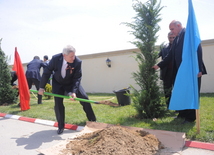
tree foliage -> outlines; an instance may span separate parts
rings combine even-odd
[[[17,92],[17,90],[13,89],[12,90],[11,82],[11,78],[12,80],[9,67],[7,62],[7,58],[1,48],[1,42],[2,38],[0,41],[0,105],[7,104],[11,104],[15,102],[17,97],[16,98]]]
[[[133,77],[135,81],[140,88],[140,90],[135,88],[132,85],[133,93],[130,95],[132,100],[140,118],[154,118],[161,117],[165,114],[166,106],[161,103],[161,93],[160,88],[158,82],[158,76],[154,69],[152,68],[156,63],[158,57],[157,50],[155,46],[158,36],[156,35],[160,28],[158,24],[161,20],[160,15],[160,11],[164,8],[160,6],[160,1],[158,4],[156,0],[149,0],[145,3],[141,3],[139,0],[135,0],[133,4],[133,8],[137,14],[133,19],[135,20],[131,23],[124,23],[133,30],[129,32],[136,37],[132,43],[137,46],[140,50],[140,52],[135,52],[136,54],[135,58],[138,63],[139,70],[133,73]]]

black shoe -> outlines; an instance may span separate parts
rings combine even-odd
[[[60,129],[58,129],[57,132],[57,134],[62,134],[64,130],[64,128]]]
[[[39,104],[43,104],[42,101],[41,103],[37,103]]]

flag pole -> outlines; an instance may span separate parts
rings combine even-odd
[[[196,109],[196,124],[197,130],[197,134],[200,134],[200,113],[199,109]]]

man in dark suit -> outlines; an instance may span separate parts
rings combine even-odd
[[[43,68],[43,72],[44,72],[46,65],[47,67],[50,61],[48,60],[48,56],[46,54],[43,58],[43,63],[45,63],[45,67]]]
[[[79,98],[88,99],[88,97],[81,85],[82,71],[81,66],[82,62],[75,54],[76,51],[74,47],[73,47],[69,45],[64,48],[62,53],[54,55],[45,70],[42,76],[42,79],[40,84],[40,88],[38,94],[43,95],[44,93],[45,84],[46,84],[51,74],[54,72],[52,80],[52,91],[54,94],[58,94],[63,95],[66,93],[73,98],[70,99],[73,100],[77,97]],[[58,128],[57,133],[59,134],[63,133],[64,129],[65,121],[65,108],[63,102],[63,98],[55,97],[54,96],[55,104],[55,108],[54,106],[57,122],[58,120]],[[83,110],[84,110],[89,121],[96,121],[96,118],[90,103],[82,102],[79,103],[83,106]]]
[[[167,66],[160,70],[160,78],[163,82],[163,85],[165,97],[167,108],[169,108],[169,103],[171,95],[171,90],[173,85],[172,80],[172,65],[170,62]],[[159,53],[159,57],[163,58],[161,59],[163,60],[164,58],[169,52],[172,46],[173,41],[175,37],[173,33],[169,32],[168,35],[169,44],[162,48],[160,52]]]
[[[172,48],[171,49],[168,55],[160,62],[157,65],[153,66],[154,69],[163,68],[171,62],[172,64],[173,69],[172,76],[173,84],[175,81],[176,75],[182,61],[182,57],[183,47],[185,32],[185,28],[183,28],[181,22],[174,20],[169,24],[169,28],[171,31],[176,37],[173,42]],[[199,72],[198,75],[198,84],[199,94],[200,92],[201,81],[201,77],[203,74],[207,74],[206,69],[203,62],[202,57],[202,52],[201,43],[198,47],[197,53],[198,57]],[[180,110],[179,113],[178,118],[183,118],[185,119],[183,123],[191,122],[195,121],[196,117],[195,109],[187,109],[185,110]]]
[[[50,62],[47,55],[44,55],[43,60],[43,61],[46,65],[47,67],[49,63]],[[51,84],[50,81],[51,78],[52,80],[52,73],[47,83],[50,84]],[[46,68],[43,68],[43,73],[45,69]]]
[[[28,63],[26,72],[26,76],[29,89],[31,89],[32,85],[34,84],[37,90],[39,90],[39,85],[41,78],[40,71],[41,67],[46,67],[46,64],[43,63],[38,56],[34,56],[34,59],[29,63]],[[39,95],[38,93],[38,104],[42,104],[42,95]]]

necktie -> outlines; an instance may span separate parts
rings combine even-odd
[[[66,72],[68,74],[72,74],[72,70],[75,68],[71,67],[69,63],[67,63]]]
[[[68,65],[66,62],[65,65],[64,63],[61,70],[61,74],[63,78],[66,76],[66,69]]]

